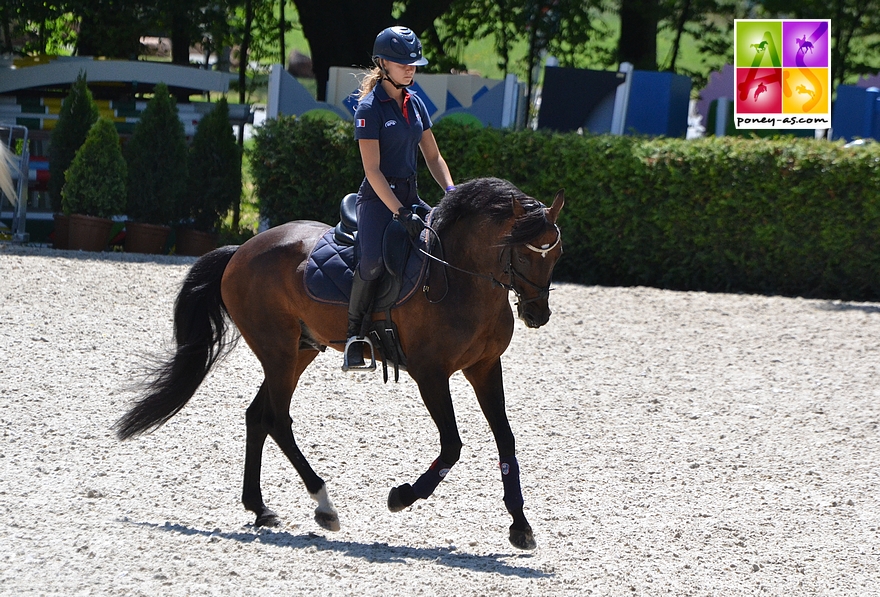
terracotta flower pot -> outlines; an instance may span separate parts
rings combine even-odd
[[[170,227],[145,223],[133,222],[126,222],[126,231],[124,243],[124,248],[126,252],[153,254],[162,254],[171,229]]]
[[[99,252],[104,250],[108,242],[113,222],[109,219],[77,214],[71,214],[69,220],[69,249]]]
[[[65,250],[69,248],[69,216],[62,213],[55,213],[53,217],[54,219],[54,229],[53,244],[54,248]]]
[[[177,229],[176,234],[176,254],[190,256],[200,256],[205,254],[216,248],[218,240],[217,234],[204,232],[190,229]]]

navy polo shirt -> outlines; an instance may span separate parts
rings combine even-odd
[[[432,125],[431,119],[423,102],[415,93],[407,91],[405,96],[402,110],[394,99],[388,96],[380,83],[358,104],[355,116],[355,139],[379,139],[380,155],[380,170],[388,178],[409,178],[417,173],[417,150],[424,130],[430,129]]]

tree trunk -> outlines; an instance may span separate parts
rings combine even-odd
[[[245,7],[245,28],[242,43],[240,47],[239,64],[239,103],[245,104],[247,99],[246,72],[248,64],[248,57],[254,17],[254,0],[246,0]],[[237,231],[240,223],[240,197],[235,200],[233,207],[232,231]],[[244,124],[239,127],[238,141],[239,147],[243,149],[244,139]]]
[[[622,0],[620,11],[621,31],[618,46],[618,62],[631,62],[636,70],[657,70],[657,58],[656,41],[658,32],[659,0]]]
[[[288,67],[288,58],[286,52],[285,34],[286,32],[285,0],[279,0],[279,30],[280,62],[286,70]]]
[[[393,0],[375,0],[367,3],[355,0],[295,0],[304,35],[309,42],[313,67],[317,85],[317,100],[326,101],[327,84],[330,66],[355,67],[368,67],[371,63],[371,52],[377,34],[383,29],[394,24],[391,15]]]
[[[691,0],[685,0],[680,14],[676,24],[675,38],[673,43],[672,54],[668,70],[674,73],[681,44],[681,40],[690,12]]]
[[[172,60],[172,64],[186,66],[190,66],[190,51],[191,39],[189,33],[189,18],[183,11],[175,10],[171,17],[171,30],[170,34],[171,38]]]

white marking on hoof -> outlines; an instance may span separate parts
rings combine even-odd
[[[310,497],[318,503],[315,513],[315,520],[321,527],[334,532],[339,530],[338,514],[330,499],[325,485],[319,491],[313,494],[310,493]]]

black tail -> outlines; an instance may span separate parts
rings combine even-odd
[[[230,340],[226,337],[229,324],[221,297],[221,276],[238,247],[226,246],[213,251],[199,259],[190,270],[175,301],[174,320],[175,338],[177,347],[173,356],[154,370],[152,379],[147,386],[147,395],[138,401],[114,426],[120,439],[127,439],[160,426],[182,409],[193,395],[217,360],[226,353],[237,337]]]

